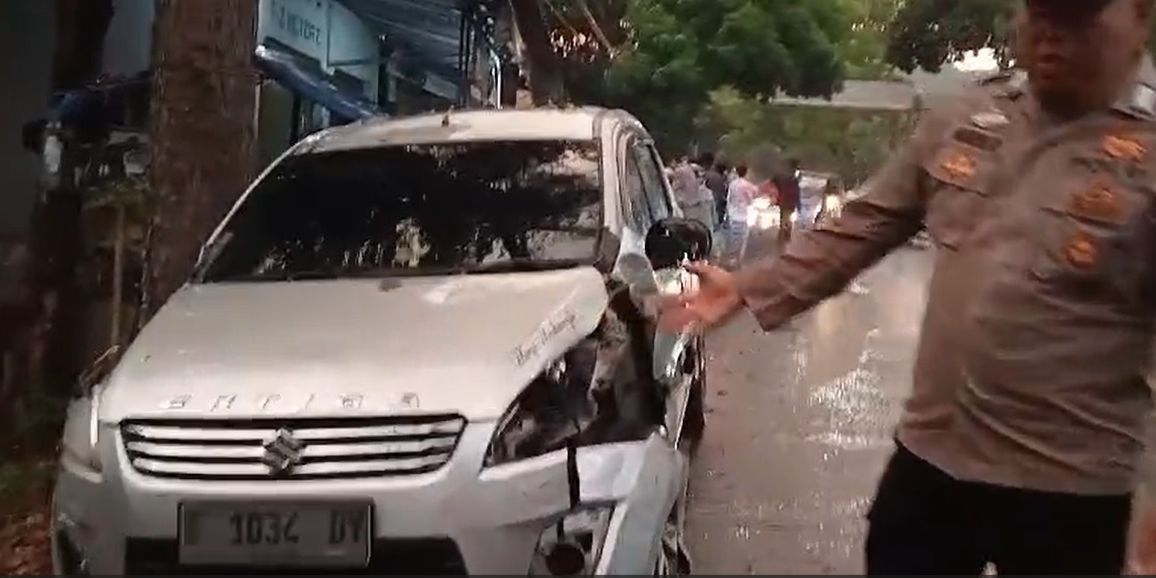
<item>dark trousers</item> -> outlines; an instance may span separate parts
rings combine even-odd
[[[1029,491],[957,480],[900,446],[885,470],[870,511],[866,553],[868,574],[939,574],[978,575],[990,561],[1000,574],[1051,574],[1118,575],[1123,570],[1132,496],[1087,496]]]
[[[784,243],[789,242],[792,236],[793,224],[790,217],[797,210],[797,206],[793,206],[789,204],[784,205],[780,203],[779,210],[780,218],[778,239]]]

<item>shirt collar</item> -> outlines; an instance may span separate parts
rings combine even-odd
[[[1150,55],[1145,54],[1138,66],[1133,80],[1111,107],[1114,110],[1130,116],[1146,119],[1156,119],[1156,65]],[[1024,96],[1030,96],[1030,82],[1026,71],[1017,68],[1001,94],[1014,100]]]
[[[1137,116],[1150,119],[1156,118],[1156,68],[1150,55],[1145,55],[1137,69],[1135,79],[1123,93],[1113,106],[1113,109],[1131,116]]]

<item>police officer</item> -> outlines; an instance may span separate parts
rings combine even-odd
[[[1152,0],[1025,0],[1017,10],[1016,55],[1024,73],[992,77],[948,107],[926,114],[910,143],[887,164],[864,197],[849,204],[832,226],[798,235],[781,257],[731,273],[704,263],[691,266],[702,282],[699,293],[665,303],[664,324],[668,329],[715,326],[745,308],[769,331],[842,290],[855,276],[927,226],[938,247],[911,395],[896,433],[898,447],[882,477],[872,505],[866,551],[868,573],[978,573],[990,562],[1002,573],[1117,574],[1123,567],[1136,463],[1142,448],[1141,423],[1152,403],[1145,383],[1156,315],[1156,72],[1145,50]]]

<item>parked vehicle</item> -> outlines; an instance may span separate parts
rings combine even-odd
[[[69,409],[53,509],[53,559],[59,573],[274,572],[496,574],[662,574],[689,571],[681,536],[690,452],[702,432],[705,368],[700,340],[656,331],[654,297],[693,289],[694,279],[679,266],[710,254],[710,231],[681,217],[646,129],[626,113],[598,109],[457,112],[393,120],[368,120],[322,132],[297,144],[256,180],[206,244],[191,281],[171,298],[108,371],[97,370]]]

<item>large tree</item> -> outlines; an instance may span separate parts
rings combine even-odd
[[[800,96],[829,96],[840,88],[844,71],[837,44],[850,28],[838,0],[786,0],[774,3],[751,0],[634,0],[627,11],[628,41],[614,60],[607,75],[609,104],[630,108],[670,147],[679,147],[690,141],[695,129],[693,123],[714,89],[730,86],[746,97],[764,99],[782,93]]]
[[[889,40],[887,50],[887,61],[908,73],[918,68],[937,73],[944,63],[961,57],[966,53],[985,48],[992,48],[1000,60],[1006,64],[1010,56],[1011,16],[1015,6],[1006,0],[968,0],[964,2],[953,0],[908,0],[897,13],[889,28]]]
[[[247,185],[255,166],[255,101],[257,78],[252,62],[255,47],[257,0],[158,0],[151,137],[152,155],[151,186],[156,205],[149,233],[149,262],[146,283],[147,315],[184,282],[207,235]]]
[[[536,104],[559,103],[564,100],[564,88],[559,58],[551,44],[550,31],[547,19],[543,13],[541,0],[509,0],[515,22],[525,48],[525,61],[524,72]]]
[[[1003,0],[906,0],[888,28],[887,60],[899,69],[910,72],[918,68],[937,73],[944,63],[956,60],[973,51],[986,48],[992,49],[1000,63],[1006,66],[1012,63],[1011,41],[1013,32],[1014,3]],[[1150,47],[1156,53],[1156,43]],[[1156,19],[1152,23],[1156,30]]]
[[[557,79],[562,79],[564,96],[568,101],[624,107],[639,115],[668,146],[682,146],[693,138],[695,119],[714,89],[731,85],[748,97],[761,98],[781,93],[822,97],[838,90],[844,75],[840,46],[851,34],[851,14],[846,10],[858,0],[784,0],[772,3],[761,0],[511,0],[527,50],[532,88],[554,97]],[[545,20],[545,35],[537,27],[537,17]],[[551,75],[541,72],[551,67],[559,73]],[[548,37],[548,47],[539,45],[543,36]]]
[[[912,111],[891,111],[813,106],[774,106],[744,98],[733,90],[724,89],[715,92],[704,116],[705,125],[722,141],[722,153],[731,160],[746,162],[763,178],[777,168],[775,162],[785,154],[799,159],[806,168],[838,173],[847,186],[854,186],[868,178],[896,149],[909,134],[916,114]]]
[[[840,56],[846,68],[847,79],[866,80],[877,80],[889,78],[893,70],[893,65],[886,60],[889,28],[900,7],[900,0],[842,0],[841,8],[848,22],[847,30],[840,40],[839,45]]]

